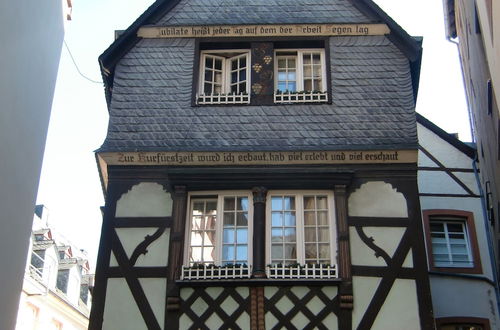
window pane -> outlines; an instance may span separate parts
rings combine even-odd
[[[224,261],[233,260],[235,259],[235,249],[233,245],[224,245],[222,249],[222,258]]]
[[[311,54],[304,54],[303,57],[303,61],[304,65],[312,64],[311,63]]]
[[[463,233],[463,228],[461,224],[457,224],[447,223],[448,232]]]
[[[234,71],[238,69],[238,61],[236,60],[232,60],[231,63],[231,70]]]
[[[312,71],[311,66],[305,66],[304,69],[303,73],[304,77],[311,77],[312,75]]]
[[[273,212],[272,215],[272,226],[274,227],[279,226],[283,226],[283,214],[279,212]]]
[[[223,221],[224,227],[229,226],[234,226],[235,224],[235,214],[233,213],[224,213],[224,219]]]
[[[240,68],[245,68],[246,66],[246,56],[244,56],[240,58]]]
[[[220,89],[222,82],[222,73],[220,72],[215,72],[215,82]]]
[[[328,228],[319,228],[318,231],[318,236],[319,234],[318,241],[319,242],[329,242],[329,232]]]
[[[212,69],[214,68],[213,63],[213,59],[214,58],[206,56],[208,57],[205,58],[205,67],[208,68]]]
[[[235,231],[231,229],[224,229],[223,232],[223,243],[230,244],[235,243]]]
[[[222,70],[222,59],[214,59],[215,63],[215,69],[218,70]]]
[[[206,230],[213,230],[215,229],[216,221],[216,217],[214,216],[209,216],[205,218],[205,224]]]
[[[247,246],[245,245],[238,245],[236,248],[236,260],[242,260],[246,261],[248,259],[247,250]]]
[[[224,210],[226,211],[235,210],[235,198],[233,197],[225,197],[224,200]]]
[[[318,220],[317,218],[318,224],[319,225],[329,225],[328,218],[328,211],[318,211],[317,214]]]
[[[286,212],[284,213],[285,219],[285,226],[295,226],[296,221],[295,216],[295,212]]]
[[[283,240],[283,230],[281,228],[277,229],[272,228],[271,234],[272,238],[271,237],[272,242],[282,242]]]
[[[304,212],[304,224],[307,225],[316,225],[316,221],[315,212],[313,211],[308,211]]]
[[[322,85],[322,81],[319,79],[318,79],[314,81],[313,90],[314,91],[321,91],[323,90]]]
[[[313,86],[312,84],[312,80],[310,79],[305,79],[304,82],[304,90],[307,91],[313,91],[312,86]]]
[[[283,198],[284,202],[284,209],[287,210],[295,210],[295,198],[293,197],[287,196]]]
[[[317,257],[317,248],[316,244],[305,244],[305,258],[308,259],[316,259]]]
[[[246,79],[246,70],[243,70],[239,71],[239,81],[245,81]]]
[[[430,228],[431,232],[444,232],[443,223],[431,222],[430,224]]]
[[[191,249],[190,260],[191,262],[195,262],[202,261],[202,248],[200,247],[192,247]]]
[[[232,72],[231,75],[231,83],[236,83],[238,80],[238,72],[236,71],[234,72]]]
[[[236,234],[237,232],[237,243],[241,244],[244,243],[246,244],[248,240],[248,230],[246,229],[237,229]]]
[[[213,90],[212,89],[212,85],[207,83],[206,84],[205,82],[204,87],[203,93],[206,94],[212,94]]]
[[[208,70],[206,70],[205,73],[205,81],[212,82],[213,76],[213,72]]]
[[[237,220],[236,225],[239,226],[247,226],[248,224],[247,214],[245,213],[240,212],[238,213],[237,214]]]
[[[248,198],[244,197],[245,198],[239,197],[237,200],[237,210],[241,210],[246,211],[248,210]]]
[[[329,244],[320,244],[318,245],[319,249],[318,250],[319,254],[319,258],[324,259],[330,259],[330,248]]]
[[[304,231],[305,238],[305,242],[317,242],[316,233],[316,228],[314,227],[312,228],[305,228]]]
[[[191,234],[191,245],[198,245],[198,246],[202,245],[202,232],[194,231]]]
[[[272,197],[271,202],[272,206],[272,210],[282,210],[283,205],[282,198],[280,197]]]
[[[308,210],[315,209],[315,198],[312,196],[307,196],[305,197],[304,198],[304,209]]]
[[[284,238],[285,242],[295,242],[296,240],[296,235],[295,228],[288,228],[284,229]]]
[[[322,73],[321,70],[321,66],[319,65],[314,65],[313,68],[313,73],[314,77],[318,78],[321,77]]]
[[[287,89],[291,92],[295,92],[297,91],[296,84],[295,82],[289,82],[288,85]]]
[[[281,245],[274,245],[273,243],[271,250],[271,257],[273,261],[278,260],[282,260],[283,258],[283,246]]]
[[[297,255],[296,254],[296,248],[295,244],[286,244],[284,248],[284,259],[296,259]]]

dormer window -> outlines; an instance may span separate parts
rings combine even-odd
[[[197,104],[250,104],[250,99],[249,95],[250,89],[250,84],[249,80],[250,74],[250,61],[249,56],[250,52],[247,50],[212,50],[201,52],[200,67],[200,75],[197,99]]]
[[[274,103],[295,103],[324,102],[328,101],[326,81],[326,75],[325,54],[323,49],[311,49],[281,50],[275,51],[275,88]]]

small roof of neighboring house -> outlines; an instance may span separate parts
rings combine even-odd
[[[415,99],[417,94],[421,54],[421,39],[411,37],[371,0],[283,0],[278,3],[265,0],[244,1],[158,0],[125,31],[99,58],[105,85],[110,119],[107,138],[97,152],[176,151],[275,151],[416,149],[418,145],[414,112]],[[141,39],[137,37],[138,28],[145,25],[212,24],[258,24],[267,23],[385,23],[390,29],[390,35],[384,36],[336,37],[330,39],[330,47],[337,52],[331,63],[333,69],[332,104],[307,104],[271,106],[217,106],[191,107],[191,91],[193,72],[192,62],[194,43],[192,39]]]

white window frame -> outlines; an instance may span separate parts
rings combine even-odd
[[[443,215],[438,216],[431,216],[429,220],[429,228],[431,228],[433,223],[439,223],[443,225],[444,232],[438,232],[444,234],[444,238],[449,261],[447,262],[437,261],[435,257],[434,244],[433,234],[437,232],[430,230],[431,244],[432,248],[433,264],[434,267],[465,268],[474,268],[474,259],[471,247],[470,237],[467,226],[467,221],[465,220],[451,218],[449,219]],[[448,224],[457,225],[461,225],[462,229],[463,241],[467,254],[468,262],[453,262],[453,255],[451,247],[451,243],[450,234],[448,230]]]
[[[189,256],[191,244],[191,231],[192,221],[191,216],[193,207],[193,203],[197,198],[204,199],[217,199],[217,218],[215,230],[216,234],[215,239],[215,256],[213,264],[221,266],[222,257],[223,233],[223,213],[224,197],[248,197],[248,235],[247,239],[248,253],[248,259],[246,263],[250,267],[252,263],[253,241],[253,199],[251,191],[203,191],[201,192],[196,192],[188,193],[188,200],[186,216],[186,226],[184,252],[184,266],[189,268],[190,264]]]
[[[297,88],[296,93],[301,91],[308,92],[312,91],[304,91],[304,76],[303,69],[304,69],[303,58],[304,53],[319,53],[320,57],[322,77],[322,84],[320,92],[327,92],[326,67],[326,63],[325,50],[320,48],[310,48],[308,49],[275,49],[274,52],[275,59],[274,68],[274,73],[276,78],[274,83],[276,91],[278,88],[278,57],[282,56],[287,57],[296,57],[296,82]],[[295,52],[298,54],[294,55],[288,54],[280,55],[280,53],[284,53]]]
[[[200,52],[200,68],[198,82],[198,92],[196,96],[196,100],[197,104],[246,104],[250,103],[250,96],[251,74],[250,68],[251,64],[250,50],[246,49],[230,49],[228,50],[204,50]],[[207,57],[214,57],[222,60],[222,77],[221,94],[213,93],[205,94],[204,90],[205,76],[205,65]],[[246,90],[242,91],[238,94],[233,94],[231,91],[231,60],[244,56],[246,57]],[[234,54],[230,57],[222,56],[224,54]]]
[[[271,198],[274,196],[295,196],[296,209],[296,228],[297,260],[297,264],[305,265],[304,221],[304,209],[303,200],[304,196],[310,196],[327,195],[330,242],[330,264],[332,265],[336,264],[337,248],[337,239],[334,196],[333,192],[328,190],[272,190],[267,193],[266,202],[266,263],[271,265],[271,250],[272,246],[271,237],[271,229],[272,225],[271,216],[272,212],[271,203]]]

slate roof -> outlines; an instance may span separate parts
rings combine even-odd
[[[377,21],[360,12],[350,1],[342,0],[254,0],[250,1],[232,0],[181,0],[174,8],[155,24],[160,26],[173,25],[205,25],[234,24],[267,24],[272,23],[277,24],[324,23],[373,23]]]
[[[330,40],[331,54],[332,104],[277,105],[271,106],[191,106],[191,94],[194,48],[194,39],[143,39],[124,57],[116,68],[108,134],[100,152],[113,151],[262,151],[381,149],[416,148],[417,141],[412,84],[408,60],[387,37],[335,37]]]

